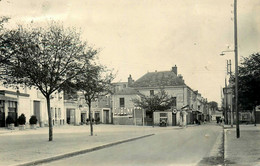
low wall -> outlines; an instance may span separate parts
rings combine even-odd
[[[115,117],[114,115],[113,119],[113,123],[116,125],[134,125],[134,119],[132,117],[126,116],[121,116]]]

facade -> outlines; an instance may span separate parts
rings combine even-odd
[[[144,125],[144,119],[146,116],[145,111],[139,108],[136,108],[133,102],[131,101],[134,99],[139,98],[140,93],[136,90],[132,88],[130,88],[123,86],[125,87],[116,88],[114,92],[112,97],[113,109],[113,120],[114,124],[125,125]],[[114,87],[120,87],[117,85],[122,85],[122,83],[113,83]]]
[[[167,126],[176,126],[176,119],[175,114],[173,114],[171,110],[168,110],[164,111],[157,111],[153,112],[154,121],[154,125],[158,126],[163,122],[165,122]]]
[[[0,127],[5,127],[6,125],[5,121],[7,117],[7,116],[11,116],[15,121],[15,126],[17,126],[18,125],[16,120],[21,113],[24,113],[27,118],[31,116],[30,101],[29,94],[23,93],[7,90],[0,90]]]
[[[172,108],[173,117],[177,119],[171,120],[174,121],[176,125],[180,125],[184,120],[186,124],[193,124],[195,119],[199,119],[199,115],[207,114],[209,113],[208,109],[205,105],[207,100],[201,97],[198,97],[198,92],[193,90],[188,86],[185,83],[182,76],[177,74],[177,67],[176,65],[169,71],[161,71],[149,72],[137,80],[135,82],[132,78],[130,74],[127,85],[121,84],[116,84],[117,86],[113,86],[121,89],[125,88],[129,93],[130,89],[137,92],[132,94],[127,94],[121,93],[120,96],[117,92],[112,96],[116,96],[116,99],[113,100],[114,112],[116,114],[120,113],[127,114],[127,112],[134,108],[134,103],[129,98],[137,97],[139,93],[148,96],[158,93],[162,88],[173,98],[175,98]],[[118,101],[119,103],[119,98],[125,98],[125,106],[122,108],[125,109],[114,107],[119,106]],[[146,114],[145,120],[148,125],[153,122],[152,115]],[[205,117],[209,116],[211,115],[205,115]],[[125,85],[123,86],[118,86],[120,85]],[[120,109],[120,111],[116,110]]]
[[[235,107],[234,103],[235,105],[234,91],[233,86],[234,88],[234,83],[233,83],[230,78],[229,83],[229,84],[224,87],[226,88],[223,88],[223,95],[224,93],[223,100],[223,107],[225,123],[230,125],[236,123],[236,113],[234,107]],[[239,113],[239,119],[240,123],[254,123],[255,119],[254,115],[254,111],[252,110],[240,110]]]
[[[81,93],[77,92],[77,97],[72,98],[66,97],[64,102],[66,115],[66,122],[67,124],[76,125],[86,124],[86,123],[89,118],[89,108],[85,101],[84,97]],[[111,124],[112,122],[111,100],[111,95],[107,95],[105,96],[101,96],[91,103],[91,108],[92,118],[97,122],[99,122],[105,124]]]
[[[17,119],[21,114],[25,114],[27,125],[29,122],[29,120],[32,115],[36,115],[38,122],[38,126],[41,127],[48,126],[48,120],[47,105],[46,100],[39,90],[35,89],[36,88],[21,87],[17,90],[9,88],[1,87],[0,94],[0,111],[1,127],[5,127],[5,120],[8,115],[12,116],[15,121],[17,126]],[[53,125],[61,125],[65,124],[64,102],[63,97],[63,92],[56,92],[50,97],[52,97],[50,102],[51,106],[51,110],[52,120]]]
[[[234,117],[235,119],[234,113],[235,115],[234,110],[234,100],[233,89],[231,84],[230,84],[224,88],[223,89],[224,98],[223,99],[224,116],[225,122],[226,120],[226,124],[230,124],[232,123],[233,125],[234,121]]]

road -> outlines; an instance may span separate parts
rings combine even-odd
[[[213,165],[215,161],[210,161],[210,159],[216,159],[217,156],[211,156],[212,154],[216,155],[216,151],[219,151],[219,146],[216,146],[220,141],[223,129],[222,127],[211,124],[212,125],[204,125],[179,129],[172,129],[162,131],[157,133],[153,136],[114,146],[84,154],[77,156],[64,159],[44,164],[43,165],[57,166],[62,165],[62,166],[67,165],[79,165],[116,166],[133,166],[168,165]]]

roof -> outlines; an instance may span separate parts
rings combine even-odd
[[[131,86],[132,87],[150,87],[167,86],[176,86],[185,85],[185,84],[182,78],[178,77],[174,72],[170,71],[163,71],[159,72],[149,72],[147,73],[143,76],[134,82]]]
[[[141,93],[139,91],[131,88],[126,88],[122,89],[115,93],[115,95],[138,95]]]

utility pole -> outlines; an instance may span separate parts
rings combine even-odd
[[[239,115],[238,100],[238,46],[237,42],[238,44],[237,37],[237,0],[234,0],[234,43],[235,59],[235,102],[236,118],[236,137],[239,138],[240,138],[239,119]]]
[[[228,90],[226,78],[225,79],[225,88],[224,92],[225,104],[225,113],[224,114],[225,124],[228,124],[228,118],[227,113],[228,115],[227,111],[228,113]],[[228,63],[227,64],[228,66]]]

